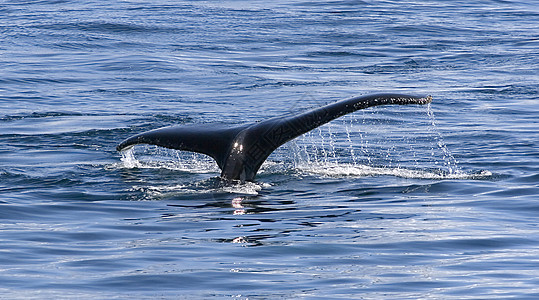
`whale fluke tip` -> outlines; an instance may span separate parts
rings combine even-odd
[[[397,96],[394,100],[393,98],[391,104],[398,104],[403,105],[414,104],[423,105],[428,104],[432,102],[432,97],[431,95],[423,96],[415,96],[397,95]]]

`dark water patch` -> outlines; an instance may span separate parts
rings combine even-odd
[[[6,115],[1,118],[0,117],[0,121],[8,121],[19,120],[29,118],[37,118],[58,117],[79,117],[84,115],[82,113],[72,112],[34,112],[30,114],[8,115]]]
[[[264,285],[263,283],[255,283],[257,281],[247,280],[247,277],[260,277],[253,274],[228,274],[217,271],[197,271],[193,270],[183,274],[176,273],[164,274],[135,274],[123,276],[111,277],[91,283],[92,286],[100,286],[101,288],[113,290],[119,287],[124,287],[134,291],[144,291],[146,286],[151,286],[155,289],[164,290],[174,290],[181,289],[185,291],[192,290],[197,290],[197,286],[213,286],[213,289],[222,290],[228,290],[231,288],[242,290],[252,290]],[[232,281],[231,278],[237,278]]]
[[[100,71],[113,72],[121,71],[136,72],[149,72],[170,73],[177,73],[182,72],[182,69],[168,61],[154,58],[144,55],[130,55],[128,56],[114,57],[105,59],[97,64],[93,65]]]
[[[41,215],[40,211],[36,210],[32,207],[28,207],[24,205],[17,205],[13,203],[8,202],[15,202],[18,200],[16,199],[10,199],[2,203],[2,208],[0,211],[0,218],[3,222],[7,222],[11,220],[15,221],[16,220],[32,219]],[[8,194],[4,191],[1,192],[4,195]]]
[[[137,114],[113,114],[69,112],[34,112],[32,113],[24,113],[12,115],[6,115],[0,118],[0,123],[5,122],[3,128],[4,132],[0,137],[8,141],[12,146],[27,143],[33,144],[37,146],[42,145],[53,145],[57,142],[57,146],[80,144],[89,139],[116,136],[120,133],[125,132],[132,132],[132,130],[143,130],[150,127],[156,128],[171,125],[182,124],[191,121],[190,117],[180,113],[176,115],[172,114],[168,115],[158,114],[144,116]],[[142,129],[135,127],[142,126]]]
[[[156,12],[161,13],[171,11],[177,11],[178,9],[186,11],[192,11],[196,8],[193,5],[184,3],[147,3],[141,6],[134,4],[128,7],[127,6],[127,10],[134,11],[143,10],[141,11]]]
[[[102,42],[102,41],[96,39],[96,40],[89,41],[71,42],[58,42],[56,43],[51,47],[56,48],[62,50],[74,50],[87,51],[90,49],[103,50],[111,46],[105,45]]]
[[[526,175],[513,178],[513,182],[514,181],[518,183],[529,183],[533,184],[537,187],[539,184],[539,174],[534,174],[536,175]]]
[[[88,22],[84,21],[80,22],[75,22],[39,24],[32,26],[28,26],[29,28],[33,28],[41,30],[50,30],[63,32],[68,31],[83,31],[104,34],[108,33],[119,34],[124,34],[159,33],[181,33],[182,29],[175,27],[160,26],[124,21],[126,22],[104,20],[102,21],[98,21]]]
[[[362,57],[375,56],[379,56],[377,55],[370,54],[366,53],[362,53],[360,52],[358,53],[354,52],[342,51],[313,51],[315,52],[310,52],[306,53],[307,58],[308,57],[325,57],[323,58],[332,57],[352,57],[357,56]]]
[[[10,77],[12,78],[5,78],[0,81],[1,83],[8,84],[20,85],[21,84],[71,84],[79,82],[83,82],[82,81],[81,79],[69,78],[48,78],[32,77],[16,78]]]
[[[531,95],[535,95],[537,91],[537,87],[525,86],[505,85],[507,86],[492,86],[486,85],[481,87],[471,88],[464,91],[476,93],[490,94],[501,95],[499,94],[516,95],[524,95],[528,94]],[[508,112],[503,112],[506,113]]]

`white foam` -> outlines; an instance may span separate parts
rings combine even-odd
[[[270,187],[271,185],[267,183],[250,182],[246,182],[244,183],[239,183],[230,185],[226,185],[221,188],[224,192],[236,194],[242,194],[251,196],[252,195],[258,195],[260,191],[264,188]]]
[[[205,194],[224,193],[237,194],[249,196],[256,196],[264,188],[270,187],[272,185],[265,183],[251,182],[227,184],[223,184],[218,186],[211,184],[208,185],[206,179],[205,181],[197,182],[190,184],[180,184],[168,186],[167,185],[157,186],[134,186],[129,190],[141,192],[150,198],[156,198],[165,197],[173,195]]]
[[[451,173],[427,170],[413,169],[398,167],[376,167],[358,164],[339,163],[327,162],[322,162],[296,166],[300,172],[303,172],[309,174],[315,174],[330,177],[355,177],[378,176],[392,176],[404,178],[421,179],[475,179],[492,176],[492,173],[488,171],[482,171],[478,173],[469,174],[459,171]]]

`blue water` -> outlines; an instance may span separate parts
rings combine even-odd
[[[539,11],[536,1],[183,1],[2,1],[0,14],[0,299],[199,299],[206,298],[259,299],[434,299],[539,298]],[[131,152],[116,153],[115,145],[133,134],[168,125],[219,122],[239,124],[315,107],[344,98],[378,92],[399,92],[434,96],[431,106],[393,106],[370,108],[339,119],[279,148],[265,163],[255,183],[228,185],[219,182],[217,164],[203,156],[140,145]]]

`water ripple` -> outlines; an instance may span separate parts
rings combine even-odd
[[[253,299],[336,298],[438,299],[501,298],[534,299],[538,297],[536,262],[539,258],[537,228],[539,182],[537,125],[538,101],[537,10],[533,1],[436,1],[432,2],[364,1],[237,1],[168,3],[158,0],[117,2],[44,0],[0,3],[1,64],[0,68],[0,298],[18,299],[249,298]],[[114,146],[129,135],[165,126],[217,122],[241,124],[318,106],[340,99],[376,92],[397,92],[434,95],[430,109],[405,106],[373,108],[339,119],[279,148],[263,166],[255,183],[232,185],[221,182],[215,162],[203,156],[152,147],[136,147],[133,155],[117,153]]]

